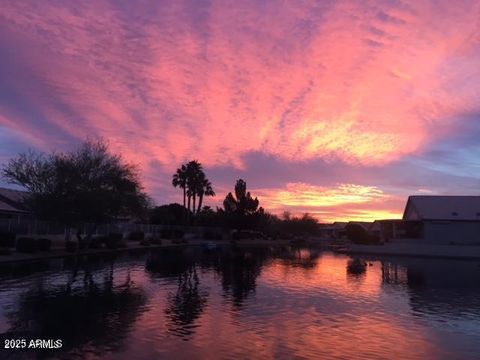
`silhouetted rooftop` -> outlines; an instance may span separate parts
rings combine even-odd
[[[404,220],[452,220],[469,221],[476,220],[480,221],[480,196],[410,196],[407,202],[403,217]]]

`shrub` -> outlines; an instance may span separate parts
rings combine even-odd
[[[172,231],[169,229],[162,229],[160,232],[160,237],[163,239],[171,239],[172,237]]]
[[[105,242],[105,245],[107,249],[115,249],[119,246],[118,245],[119,242],[114,240],[110,238],[107,238]]]
[[[175,239],[182,239],[185,233],[184,232],[184,231],[177,229],[176,229],[172,231],[172,238]]]
[[[0,255],[10,255],[12,252],[10,248],[8,247],[0,247]]]
[[[203,233],[203,239],[212,240],[222,240],[222,236],[220,233],[208,230]]]
[[[123,234],[121,233],[110,233],[108,236],[108,238],[114,241],[119,241],[123,240]]]
[[[29,253],[36,253],[38,250],[38,243],[35,239],[27,237],[22,237],[17,239],[16,249],[18,252]]]
[[[117,249],[122,241],[123,239],[123,234],[119,233],[111,233],[105,238],[105,242],[106,248],[111,249]]]
[[[77,242],[73,241],[67,241],[66,244],[66,248],[67,252],[76,252],[77,250],[78,245]]]
[[[40,251],[50,251],[51,249],[51,245],[52,241],[49,239],[43,238],[41,238],[37,240],[38,244],[38,247]]]
[[[105,242],[105,237],[98,237],[94,238],[90,241],[89,248],[94,249],[99,249],[103,247],[103,243]]]
[[[127,243],[123,240],[120,241],[116,243],[117,248],[125,248],[127,247]]]
[[[141,240],[140,245],[145,246],[150,246],[150,241],[147,239],[143,239],[145,240]]]
[[[14,247],[15,245],[15,233],[11,232],[0,232],[0,247]]]
[[[139,241],[144,240],[145,236],[144,232],[143,231],[140,231],[136,232],[131,232],[128,236],[128,240],[135,241]]]

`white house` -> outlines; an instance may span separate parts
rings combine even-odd
[[[407,222],[421,224],[423,237],[422,241],[426,243],[449,244],[480,244],[480,196],[409,196],[402,219]]]

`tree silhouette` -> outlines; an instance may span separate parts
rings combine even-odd
[[[187,185],[188,207],[190,211],[190,199],[193,199],[192,214],[195,215],[196,205],[196,201],[198,193],[198,190],[201,179],[205,177],[202,166],[197,160],[193,160],[186,164],[187,172]]]
[[[254,214],[263,213],[263,208],[259,207],[259,200],[251,196],[250,192],[247,192],[247,186],[245,181],[241,179],[236,181],[235,190],[235,197],[230,191],[223,202],[225,211],[231,223],[239,229],[248,225],[249,220],[253,220]]]
[[[187,169],[185,165],[182,165],[181,167],[177,169],[175,174],[173,175],[172,184],[175,188],[180,187],[183,191],[183,205],[185,209],[186,207],[186,201],[187,181]]]
[[[90,348],[94,348],[98,356],[126,346],[130,333],[137,319],[146,309],[147,296],[143,289],[136,286],[132,280],[128,271],[124,281],[119,282],[113,280],[122,280],[116,272],[112,261],[110,269],[102,270],[104,277],[98,276],[98,271],[92,271],[88,265],[82,269],[73,268],[66,283],[48,284],[40,276],[36,284],[20,295],[15,307],[5,314],[9,325],[8,335],[14,338],[20,337],[54,339],[58,338],[63,340],[61,354],[46,350],[44,355],[37,358],[51,358],[54,354],[59,358],[71,358],[70,352],[84,353]]]
[[[199,201],[197,211],[196,210],[197,213],[201,211],[204,196],[214,196],[216,195],[214,191],[211,183],[205,176],[203,173],[198,183],[198,185],[197,192],[199,196]]]
[[[183,191],[184,206],[194,215],[201,210],[203,202],[204,196],[216,196],[211,183],[207,178],[203,170],[201,163],[196,160],[193,160],[179,167],[172,178],[172,185],[175,187],[180,187]],[[197,196],[199,201],[197,206]]]
[[[17,158],[11,159],[3,169],[2,174],[5,179],[11,183],[19,185],[27,189],[30,194],[29,205],[39,218],[58,221],[68,226],[72,226],[80,222],[86,222],[94,224],[89,233],[89,238],[99,223],[108,222],[121,216],[137,216],[145,214],[148,204],[148,198],[141,186],[136,166],[124,162],[120,156],[110,153],[106,142],[100,141],[86,141],[77,149],[70,152],[55,152],[49,155],[40,154],[32,151],[26,154],[20,154]]]

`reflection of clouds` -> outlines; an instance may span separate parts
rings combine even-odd
[[[361,281],[352,282],[345,274],[349,257],[299,248],[278,248],[266,250],[238,249],[236,254],[226,249],[207,254],[192,248],[182,255],[170,253],[149,258],[149,270],[145,271],[145,257],[128,255],[112,263],[100,261],[79,264],[77,272],[64,271],[59,275],[59,268],[47,267],[43,273],[29,263],[11,273],[4,271],[0,285],[2,309],[20,306],[25,312],[16,314],[19,324],[27,323],[26,319],[46,319],[50,322],[73,321],[65,330],[79,337],[66,337],[83,345],[89,336],[97,340],[83,346],[78,356],[105,359],[160,358],[246,358],[388,358],[393,356],[410,359],[473,358],[478,354],[478,344],[470,339],[478,334],[478,278],[474,276],[478,270],[476,262],[437,261],[422,259],[374,260]],[[422,274],[423,284],[411,286],[412,277],[406,269]],[[70,353],[57,352],[57,358],[71,358]],[[77,311],[77,315],[63,312],[62,307]],[[241,273],[242,266],[249,275],[234,275]],[[92,299],[85,302],[86,295],[91,295]],[[60,295],[70,291],[70,297]],[[187,265],[174,266],[175,262]],[[64,285],[70,283],[69,291]]]

